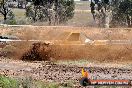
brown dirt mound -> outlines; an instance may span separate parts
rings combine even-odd
[[[33,45],[27,52],[22,55],[21,60],[31,61],[35,61],[38,60],[36,61],[41,61],[44,60],[42,61],[50,60],[51,56],[51,47],[50,49],[49,44],[43,43],[33,43]]]

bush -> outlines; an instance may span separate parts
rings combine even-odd
[[[4,24],[12,25],[16,25],[17,23],[15,19],[11,20],[9,20],[9,19],[5,21]]]
[[[15,19],[11,20],[10,19],[8,24],[11,25],[16,25],[17,23]]]
[[[14,13],[12,11],[10,12],[9,12],[7,20],[4,21],[5,24],[12,25],[16,25],[17,24]]]

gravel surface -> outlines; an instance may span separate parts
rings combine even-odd
[[[83,67],[73,66],[75,65],[69,66],[67,65],[55,64],[52,62],[27,62],[19,61],[5,60],[1,60],[0,63],[0,74],[12,77],[21,77],[19,78],[28,77],[32,77],[33,79],[45,81],[52,82],[57,82],[61,83],[69,81],[74,81],[77,88],[80,88],[79,81],[79,80],[81,76],[81,68]],[[89,71],[90,75],[90,78],[95,79],[128,79],[132,80],[132,69],[110,68],[91,67],[90,67],[85,67],[85,69]]]

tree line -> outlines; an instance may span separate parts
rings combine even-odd
[[[70,19],[74,16],[74,12],[75,6],[74,0],[32,0],[30,5],[26,7],[26,17],[30,19],[31,20],[33,21],[31,22],[48,22],[49,25],[56,25],[62,23],[64,23]],[[13,15],[13,13],[9,7],[8,4],[8,0],[0,0],[0,12],[2,16],[3,14],[4,20],[5,23],[7,19],[8,18],[10,13],[12,13]],[[26,0],[28,1],[30,0]]]
[[[93,17],[97,24],[101,27],[108,27],[106,28],[112,27],[116,27],[117,25],[119,26],[123,26],[132,27],[132,0],[91,0],[91,12],[93,15]]]
[[[75,4],[74,0],[26,0],[27,2],[29,1],[32,3],[28,6],[26,6],[26,13],[25,13],[27,18],[31,20],[33,23],[38,22],[48,22],[49,25],[56,25],[67,22],[68,20],[73,18],[74,16]],[[90,3],[91,11],[93,18],[97,24],[101,27],[116,27],[117,25],[121,26],[125,26],[132,27],[132,0],[91,0],[91,5]],[[10,7],[9,9],[8,2],[8,0],[0,0],[0,14],[3,15],[3,18],[5,24],[7,20],[11,20],[15,18],[15,16],[12,11]]]

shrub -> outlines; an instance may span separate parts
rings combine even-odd
[[[12,25],[16,25],[17,24],[14,13],[12,11],[8,13],[8,17],[7,20],[4,21],[5,24]]]

